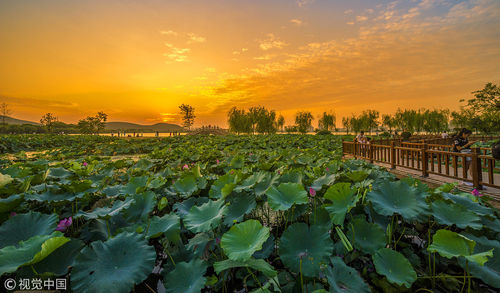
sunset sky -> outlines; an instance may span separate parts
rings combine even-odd
[[[418,0],[396,1],[356,0],[345,1],[323,0],[196,0],[171,1],[167,0],[0,0],[0,102],[8,102],[15,118],[38,121],[45,112],[53,112],[61,121],[74,123],[88,115],[103,111],[109,114],[109,121],[126,121],[145,124],[161,122],[179,123],[178,106],[182,103],[194,105],[197,116],[195,126],[214,124],[226,127],[226,113],[233,105],[241,108],[262,105],[284,115],[288,124],[293,124],[293,115],[299,110],[309,110],[316,116],[325,111],[336,112],[338,127],[342,117],[368,109],[378,110],[382,113],[392,113],[398,108],[442,108],[459,109],[459,99],[471,97],[470,92],[481,89],[487,82],[500,83],[500,0]]]

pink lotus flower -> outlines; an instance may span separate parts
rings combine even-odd
[[[183,167],[183,169],[189,169],[189,167],[186,163]]]
[[[473,196],[481,197],[484,195],[480,193],[477,189],[473,189],[471,192],[471,194],[475,195]]]
[[[250,156],[254,155],[252,154],[254,153],[249,153]]]
[[[68,217],[70,218],[66,218],[60,221],[56,229],[56,231],[64,231],[69,227],[71,226],[72,222],[72,217]]]
[[[83,164],[81,164],[85,167],[89,165],[88,164],[87,162],[83,162]]]
[[[15,212],[11,212],[10,215],[10,217],[13,217],[17,215],[17,213]]]
[[[315,188],[314,190],[311,186],[309,189],[309,192],[310,196],[314,197],[316,194]]]
[[[216,161],[216,164],[219,164],[220,162],[218,158]]]
[[[329,172],[329,168],[327,167],[326,166],[326,171]]]

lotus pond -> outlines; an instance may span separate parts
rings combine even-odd
[[[252,136],[189,136],[155,139],[125,139],[105,137],[68,136],[54,137],[33,135],[0,137],[4,155],[0,162],[0,275],[5,279],[65,277],[73,292],[401,292],[497,292],[500,288],[500,212],[488,205],[486,196],[460,192],[451,184],[432,189],[414,178],[398,179],[384,169],[356,160],[341,160],[340,139],[334,136],[294,135]],[[37,151],[29,156],[20,151]]]

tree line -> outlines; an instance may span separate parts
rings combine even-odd
[[[312,124],[314,117],[312,113],[308,111],[300,111],[295,114],[295,125],[285,126],[285,120],[282,114],[277,115],[275,110],[269,110],[262,106],[257,106],[255,107],[251,107],[247,110],[234,107],[229,110],[228,115],[228,119],[229,131],[238,134],[242,133],[249,134],[259,133],[264,134],[271,134],[280,131],[307,133],[314,130]],[[324,112],[318,121],[318,129],[329,131],[335,129],[336,116],[332,113]]]
[[[0,133],[11,133],[15,134],[30,133],[65,133],[98,134],[104,131],[108,115],[102,111],[98,112],[95,116],[89,116],[83,119],[79,120],[77,124],[69,124],[59,121],[58,117],[53,113],[47,113],[42,116],[40,120],[40,125],[28,124],[7,124],[6,119],[13,113],[8,104],[3,101],[0,105],[0,117],[2,122],[2,126],[0,129]],[[186,104],[181,104],[179,108],[183,126],[189,129],[194,124],[195,114],[194,115],[195,108]]]

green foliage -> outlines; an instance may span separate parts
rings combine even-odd
[[[155,252],[153,247],[147,245],[147,242],[139,235],[131,233],[121,233],[115,237],[104,242],[100,241],[95,241],[91,243],[89,247],[85,247],[76,258],[73,266],[71,283],[73,292],[130,292],[135,284],[142,282],[151,271],[155,261]]]
[[[452,113],[453,121],[454,124],[459,127],[465,127],[486,133],[490,133],[500,131],[500,87],[492,83],[487,83],[482,89],[471,93],[475,96],[469,100],[468,99],[466,105],[462,106],[460,111],[456,111]]]
[[[229,231],[224,234],[221,240],[221,246],[226,254],[231,260],[240,261],[246,261],[257,251],[261,249],[263,244],[269,236],[269,228],[265,227],[257,220],[248,220],[246,221],[232,226]]]
[[[297,131],[301,133],[305,133],[312,130],[312,124],[313,116],[311,112],[303,111],[301,111],[296,113],[295,118],[295,126],[297,127]]]
[[[417,275],[415,271],[409,261],[400,253],[391,249],[387,248],[382,248],[377,251],[375,255],[373,255],[373,262],[378,273],[385,276],[389,282],[399,285],[403,285],[408,288],[410,288],[413,282],[417,279]]]
[[[80,133],[87,134],[97,134],[104,130],[106,124],[107,118],[107,114],[103,112],[99,112],[94,116],[89,116],[86,118],[79,120],[78,125],[78,127],[80,131]]]
[[[1,162],[0,171],[8,179],[0,191],[0,267],[3,277],[21,278],[66,275],[71,267],[71,287],[75,292],[88,291],[137,292],[156,288],[159,277],[168,292],[230,291],[267,292],[331,291],[365,292],[369,290],[390,292],[431,290],[432,286],[446,292],[460,290],[465,269],[471,274],[471,291],[494,291],[499,285],[498,237],[500,222],[498,210],[484,205],[484,199],[454,190],[453,185],[431,188],[413,179],[397,180],[385,170],[362,161],[341,159],[340,138],[335,136],[279,134],[273,135],[184,136],[135,140],[96,136],[8,136],[0,141],[5,150],[47,150],[30,156],[16,154]],[[464,236],[441,237],[442,229]],[[62,219],[61,226],[64,233],[54,231]]]

